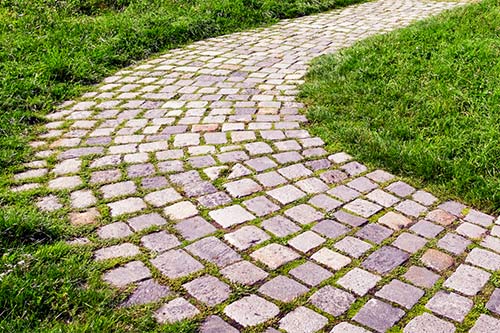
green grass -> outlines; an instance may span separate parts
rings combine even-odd
[[[41,192],[19,194],[8,192],[11,174],[30,155],[26,143],[33,137],[45,114],[53,110],[57,103],[76,97],[101,79],[119,69],[159,52],[205,38],[272,23],[281,19],[310,14],[362,1],[358,0],[68,0],[64,1],[28,0],[0,0],[0,254],[0,332],[15,332],[196,332],[197,320],[166,326],[158,326],[151,316],[151,308],[117,309],[118,305],[128,294],[112,290],[101,281],[103,266],[92,261],[92,247],[69,247],[64,241],[77,236],[91,235],[91,228],[78,229],[69,225],[66,211],[52,214],[39,213],[33,206],[33,195]]]
[[[312,121],[311,130],[324,139],[333,148],[346,150],[361,161],[406,176],[446,197],[455,198],[492,213],[500,213],[500,61],[500,7],[497,0],[486,0],[481,3],[458,9],[389,34],[372,38],[334,55],[322,57],[314,63],[302,92],[303,98],[309,105],[308,117]]]

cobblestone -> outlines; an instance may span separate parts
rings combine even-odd
[[[212,276],[203,276],[196,279],[183,285],[183,286],[187,291],[188,293],[199,301],[209,306],[214,306],[223,302],[230,296],[231,290],[229,286],[216,278]]]
[[[325,287],[310,293],[325,301],[313,305],[314,296],[297,309],[285,304],[282,314],[276,305],[253,294],[271,275],[284,274],[272,290],[282,290],[281,298],[289,300],[287,284],[300,285],[303,290],[326,283],[334,271],[341,269],[343,276],[334,283],[353,292],[352,299],[371,291],[382,278],[357,267],[363,261],[376,271],[385,272],[411,255],[413,263],[425,241],[448,253],[462,256],[470,245],[481,245],[498,252],[500,231],[491,228],[495,218],[454,201],[442,202],[431,194],[408,185],[383,170],[372,170],[344,152],[330,153],[321,139],[310,135],[303,125],[307,121],[296,98],[311,60],[320,55],[333,52],[378,32],[387,32],[455,6],[454,2],[423,2],[419,0],[377,0],[326,13],[279,22],[270,27],[218,37],[190,44],[116,73],[72,103],[64,103],[53,115],[45,133],[32,143],[34,160],[13,177],[12,190],[31,195],[32,189],[63,191],[34,199],[41,211],[66,213],[74,226],[101,223],[96,231],[96,259],[133,256],[151,262],[159,279],[182,279],[172,283],[186,285],[186,290],[178,287],[179,297],[163,305],[154,315],[161,324],[198,316],[202,332],[229,332],[260,324],[258,331],[277,332],[266,324],[291,332],[301,332],[330,330],[325,313],[346,313],[349,305],[336,309],[330,299],[320,293]],[[132,283],[139,284],[129,299],[130,305],[157,301],[172,294],[151,279],[151,273],[141,260],[104,271],[104,280],[120,288]],[[409,307],[413,299],[404,293],[418,288],[431,288],[440,275],[423,268],[411,267],[403,277],[393,269],[395,279],[411,283],[417,287],[397,288],[393,282],[379,290],[380,295],[390,300],[385,290],[395,289],[393,302]],[[475,270],[495,271],[500,267],[499,254],[475,247],[465,260]],[[374,330],[390,324],[395,312],[377,301],[378,319],[371,319],[366,306],[355,317]],[[244,291],[252,295],[241,298],[239,291],[226,300],[229,290],[217,293],[210,283],[196,284],[209,273],[224,286],[228,281],[252,287]],[[438,273],[447,276],[451,287],[462,293],[461,269],[452,274],[447,267]],[[362,328],[345,322],[337,325],[331,332],[368,332]],[[193,298],[209,306],[220,304],[215,311],[203,305],[203,311],[186,301]],[[347,299],[350,293],[328,286]],[[432,239],[442,233],[445,226],[448,233],[436,242]],[[492,320],[481,319],[477,324],[480,329]],[[222,312],[227,316],[203,318],[216,312]],[[476,280],[467,287],[477,291]],[[218,298],[205,297],[215,291]],[[373,249],[369,259],[362,258]],[[389,239],[396,231],[398,239]],[[220,302],[232,303],[225,307]]]
[[[328,319],[325,317],[303,306],[296,309],[288,314],[280,320],[280,328],[290,333],[311,333],[319,331],[328,323]]]
[[[467,298],[454,293],[450,293],[442,291],[439,291],[435,296],[430,299],[426,305],[427,308],[435,313],[456,321],[462,322],[465,317],[469,312],[472,307],[473,303],[470,299]]]
[[[309,302],[315,306],[319,309],[333,316],[340,316],[347,311],[355,300],[355,297],[347,292],[341,290],[330,286],[325,286],[319,290],[310,297]]]
[[[422,333],[426,332],[441,333],[452,333],[456,330],[454,325],[435,316],[426,312],[421,315],[416,317],[409,322],[405,327],[403,331],[405,333]]]
[[[401,310],[390,305],[384,302],[374,299],[370,299],[359,311],[353,318],[353,320],[359,323],[369,327],[373,329],[378,332],[385,332],[403,317],[405,313]]]

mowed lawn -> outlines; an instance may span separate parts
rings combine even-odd
[[[337,149],[344,149],[363,162],[386,169],[429,187],[445,197],[452,197],[492,213],[500,213],[500,3],[496,0],[486,0],[478,4],[474,4],[413,25],[405,29],[361,42],[337,54],[323,57],[314,63],[302,93],[309,106],[308,116],[312,122],[311,130]]]
[[[117,305],[126,298],[130,291],[116,292],[101,282],[102,266],[93,262],[91,248],[71,247],[64,242],[76,236],[85,236],[92,233],[91,228],[76,229],[69,226],[66,211],[50,214],[38,212],[32,205],[33,196],[8,192],[10,175],[30,153],[27,144],[45,115],[59,102],[76,97],[86,89],[114,71],[159,52],[197,40],[271,23],[279,20],[318,12],[362,1],[356,0],[70,0],[64,1],[30,0],[2,0],[0,4],[0,280],[0,332],[117,332],[126,331],[149,332],[195,332],[197,325],[196,320],[166,327],[159,327],[151,316],[151,308],[117,309]]]

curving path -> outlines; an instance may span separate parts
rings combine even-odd
[[[442,202],[426,191],[418,190],[381,170],[370,170],[343,152],[326,152],[321,139],[312,137],[301,127],[306,120],[295,97],[311,58],[336,51],[370,35],[386,32],[453,7],[459,3],[410,0],[381,0],[313,16],[283,21],[271,27],[201,41],[116,73],[77,101],[67,101],[51,117],[46,132],[32,145],[37,153],[25,172],[15,175],[13,190],[52,194],[37,198],[38,208],[48,211],[67,209],[72,225],[96,225],[94,236],[73,241],[74,245],[96,246],[95,258],[107,267],[102,278],[113,287],[138,286],[122,306],[134,306],[157,301],[154,317],[162,324],[194,317],[200,319],[202,332],[275,331],[279,329],[288,332],[383,332],[396,324],[406,332],[452,332],[464,322],[475,323],[471,332],[500,332],[500,290],[493,288],[493,272],[500,270],[500,230],[493,217],[468,208],[457,202]]]

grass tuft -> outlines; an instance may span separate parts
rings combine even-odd
[[[480,3],[457,9],[389,34],[371,38],[337,54],[323,57],[314,63],[301,94],[310,106],[308,115],[312,123],[311,130],[336,149],[344,149],[361,160],[422,182],[447,197],[457,198],[477,207],[493,213],[500,212],[500,76],[500,7],[496,0],[486,0]]]

